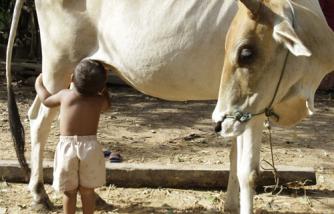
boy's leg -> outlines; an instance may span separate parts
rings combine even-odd
[[[64,214],[75,214],[76,208],[77,190],[76,188],[75,190],[65,191],[63,197],[63,206]]]
[[[79,187],[79,191],[81,196],[82,206],[83,214],[93,214],[95,209],[95,193],[93,188],[87,188],[80,186]]]

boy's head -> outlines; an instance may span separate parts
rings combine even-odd
[[[99,94],[104,89],[107,79],[106,71],[105,70],[103,66],[100,62],[92,60],[82,60],[76,67],[74,71],[73,78],[73,82],[76,89],[80,94],[90,96]]]

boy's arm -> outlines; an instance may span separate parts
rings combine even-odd
[[[110,108],[111,104],[111,102],[109,94],[107,87],[103,90],[103,91],[101,95],[103,99],[102,110],[101,108],[102,112],[108,110]]]
[[[39,98],[43,104],[47,107],[56,107],[60,105],[61,99],[63,92],[64,91],[61,91],[53,95],[48,92],[48,91],[43,84],[42,79],[42,74],[40,74],[37,78],[35,84],[35,89]]]

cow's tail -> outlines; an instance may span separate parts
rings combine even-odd
[[[11,132],[17,157],[19,162],[25,173],[26,179],[28,179],[30,172],[30,170],[24,155],[25,141],[25,135],[23,126],[21,122],[19,113],[14,93],[11,82],[12,82],[11,68],[12,54],[17,29],[21,11],[25,0],[16,0],[15,8],[14,9],[10,32],[7,48],[6,57],[6,67],[7,89],[7,96],[8,112],[10,127]]]

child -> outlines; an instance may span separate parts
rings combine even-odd
[[[64,192],[63,199],[64,214],[75,213],[76,205],[76,196],[78,191],[80,192],[82,203],[83,214],[93,213],[95,208],[95,195],[94,188],[104,185],[106,177],[105,162],[101,145],[97,142],[96,137],[99,120],[101,112],[109,108],[110,104],[108,93],[106,87],[107,74],[102,64],[96,61],[90,60],[84,60],[78,64],[72,76],[73,89],[64,89],[53,95],[48,92],[44,86],[42,80],[42,75],[38,76],[35,84],[35,88],[38,95],[43,104],[48,107],[55,107],[60,106],[60,140],[56,148],[54,164],[54,177],[53,186],[56,191]]]

